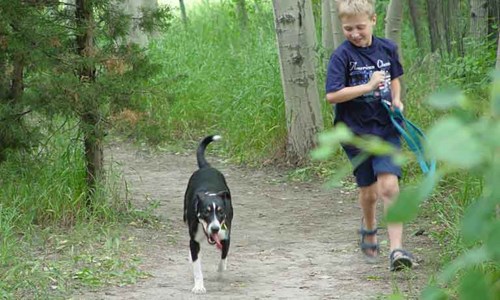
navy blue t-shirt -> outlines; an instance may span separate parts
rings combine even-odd
[[[326,93],[334,92],[346,87],[360,85],[369,82],[372,73],[376,71],[386,71],[386,87],[390,88],[390,80],[400,77],[403,73],[403,69],[399,60],[397,52],[397,45],[390,40],[373,36],[372,43],[369,47],[364,48],[356,47],[346,40],[333,52],[328,65],[326,83]],[[379,93],[373,91],[357,98],[341,103],[335,104],[335,123],[344,122],[355,134],[371,134],[383,137],[398,133],[390,121],[388,113],[382,105]],[[390,92],[386,98],[390,98]],[[393,99],[385,99],[390,101]]]

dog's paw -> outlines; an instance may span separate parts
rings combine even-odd
[[[206,290],[204,286],[203,285],[199,286],[195,285],[192,290],[192,293],[197,294],[202,294],[206,293]]]
[[[219,272],[223,272],[226,271],[227,267],[227,263],[226,259],[221,259],[218,265],[217,271]]]

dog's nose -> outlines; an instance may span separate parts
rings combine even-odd
[[[216,225],[213,225],[211,228],[212,233],[217,233],[220,229],[220,227]]]

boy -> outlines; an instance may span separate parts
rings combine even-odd
[[[337,6],[345,41],[335,50],[330,59],[327,72],[326,89],[326,98],[329,103],[335,104],[335,124],[343,121],[356,135],[376,135],[400,149],[400,135],[392,124],[388,114],[381,102],[381,87],[390,92],[383,96],[385,100],[391,101],[393,108],[404,109],[400,97],[400,84],[399,77],[404,73],[398,57],[396,44],[389,40],[373,36],[373,28],[376,23],[375,5],[373,0],[337,0]],[[371,156],[354,167],[354,174],[359,190],[359,199],[363,214],[360,232],[361,236],[360,248],[369,261],[378,257],[379,247],[377,240],[377,227],[375,218],[377,198],[383,200],[385,211],[399,192],[398,180],[401,176],[401,168],[388,156]],[[399,223],[388,224],[388,233],[390,245],[390,270],[395,271],[412,266],[412,255],[402,248],[403,225]],[[341,145],[352,163],[361,150],[349,145]]]

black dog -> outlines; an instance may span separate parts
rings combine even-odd
[[[194,285],[192,292],[197,294],[206,292],[204,285],[200,257],[200,242],[205,239],[211,244],[215,244],[221,251],[221,260],[217,271],[221,272],[226,269],[226,259],[230,244],[230,233],[233,214],[230,191],[222,173],[209,165],[205,159],[204,154],[206,148],[209,143],[220,139],[219,135],[204,137],[197,150],[197,160],[199,169],[193,173],[189,181],[185,195],[184,208],[184,222],[188,225],[190,238],[190,256],[193,266]]]

